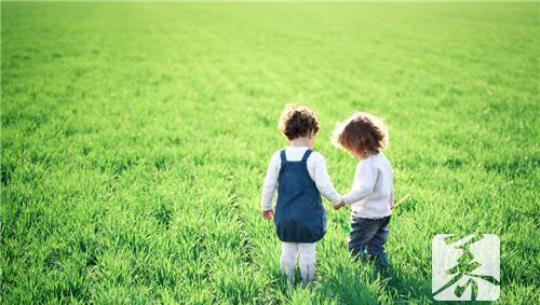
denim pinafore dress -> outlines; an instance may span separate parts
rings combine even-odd
[[[310,177],[307,167],[307,160],[313,150],[308,149],[305,153],[301,161],[287,161],[286,157],[285,150],[281,150],[281,166],[278,179],[278,194],[274,220],[276,228],[276,232],[279,239],[284,242],[307,243],[312,243],[321,240],[326,232],[326,214],[322,202],[321,196],[314,181]]]

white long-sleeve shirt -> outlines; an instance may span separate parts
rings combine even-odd
[[[317,152],[313,151],[307,160],[307,166],[308,172],[313,181],[314,181],[319,192],[333,204],[339,203],[341,200],[341,196],[335,189],[328,174],[325,160],[323,156]],[[278,185],[278,178],[281,167],[281,162],[280,151],[277,151],[272,155],[262,189],[261,210],[268,210],[272,209],[272,200]],[[305,146],[288,146],[285,150],[286,157],[288,161],[300,161],[308,148]]]
[[[381,218],[391,215],[391,208],[393,204],[393,177],[391,165],[388,159],[382,153],[378,153],[360,161],[356,169],[355,176],[352,188],[350,192],[343,196],[344,203],[351,205],[353,215],[357,217],[368,218]]]

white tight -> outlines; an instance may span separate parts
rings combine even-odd
[[[280,262],[281,270],[286,273],[289,281],[293,281],[294,277],[294,273],[296,266],[296,258],[298,252],[299,260],[299,264],[301,276],[304,283],[308,283],[314,279],[316,266],[316,243],[296,243],[282,242],[282,252]]]

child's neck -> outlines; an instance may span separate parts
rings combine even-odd
[[[299,137],[301,138],[297,138],[290,141],[290,145],[292,146],[299,147],[310,147],[310,142],[309,138],[305,137]]]

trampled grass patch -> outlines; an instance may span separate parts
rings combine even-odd
[[[431,238],[437,233],[493,233],[501,236],[501,304],[533,304],[539,297],[538,191],[540,154],[539,142],[540,16],[538,3],[277,3],[255,4],[93,3],[2,3],[2,104],[1,123],[2,301],[6,304],[332,304],[431,304]],[[313,107],[323,124],[315,148],[325,156],[335,185],[342,192],[349,190],[356,161],[331,146],[329,138],[335,123],[356,111],[368,111],[384,117],[389,125],[391,145],[386,154],[394,165],[396,198],[411,195],[392,217],[388,250],[397,276],[390,289],[372,272],[352,263],[346,250],[347,211],[329,211],[328,234],[318,247],[319,288],[297,288],[289,293],[279,273],[279,245],[271,223],[263,222],[259,214],[260,187],[270,154],[286,144],[276,129],[278,115],[286,103],[295,101]]]

